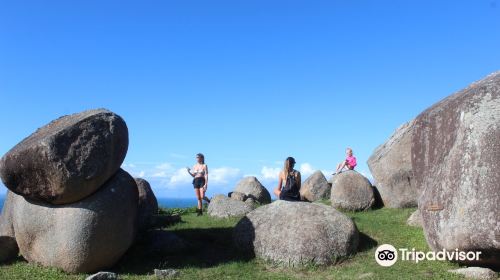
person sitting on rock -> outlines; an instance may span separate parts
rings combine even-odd
[[[190,167],[186,168],[189,174],[194,178],[193,183],[195,194],[198,200],[197,211],[198,216],[201,216],[203,213],[203,208],[202,199],[210,203],[210,200],[205,196],[208,186],[208,168],[205,162],[205,158],[203,154],[200,153],[196,155],[197,162],[192,169],[193,171],[192,173]]]
[[[274,193],[280,200],[293,201],[300,201],[301,199],[300,193],[301,183],[301,176],[300,172],[294,169],[295,163],[295,159],[292,157],[288,157],[285,161],[284,165],[284,169],[280,172],[279,177],[279,182],[277,187],[274,191]]]
[[[346,160],[338,164],[336,171],[333,175],[339,174],[343,172],[344,169],[350,170],[354,170],[354,169],[357,165],[357,160],[355,156],[353,155],[353,151],[351,148],[347,148],[346,151]]]

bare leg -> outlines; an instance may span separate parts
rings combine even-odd
[[[346,166],[346,162],[345,161],[340,163],[339,163],[336,170],[336,173],[340,173],[345,167]]]
[[[197,188],[195,188],[195,194],[197,198],[197,209],[202,209],[202,201],[201,190]]]

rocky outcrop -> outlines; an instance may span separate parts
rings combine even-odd
[[[301,187],[300,192],[302,200],[312,202],[324,199],[329,199],[331,194],[331,187],[326,179],[324,175],[321,171],[317,171],[308,178],[304,182]]]
[[[237,185],[233,191],[245,194],[249,198],[253,199],[261,204],[267,204],[271,202],[271,196],[267,189],[258,181],[256,177],[249,176],[251,177],[246,177],[241,180]]]
[[[145,180],[140,178],[136,178],[135,181],[137,185],[139,198],[138,203],[138,227],[140,231],[144,231],[150,229],[154,225],[155,221],[154,222],[155,217],[158,213],[158,203],[155,195],[149,183]]]
[[[57,204],[64,204],[76,202],[90,195],[96,191],[112,176],[118,171],[126,155],[128,147],[128,129],[123,119],[117,115],[107,110],[92,110],[60,118],[41,128],[18,144],[0,159],[0,176],[5,186],[15,193],[32,199]]]
[[[229,198],[223,195],[218,195],[212,198],[210,203],[208,207],[208,214],[213,217],[219,218],[240,217],[245,215],[255,209],[257,205],[253,204],[247,203]]]
[[[235,246],[244,252],[251,253],[261,258],[283,266],[320,265],[332,264],[341,259],[356,253],[359,239],[359,233],[354,223],[350,218],[336,210],[325,205],[303,202],[290,202],[280,200],[259,208],[246,215],[237,225],[234,230],[233,237]]]
[[[427,241],[432,249],[441,250],[482,251],[482,256],[479,264],[500,265],[500,195],[500,71],[479,81],[439,102],[425,111],[417,117],[412,140],[412,164],[417,185],[422,191],[419,200],[419,209],[422,215],[424,230]]]
[[[362,211],[370,209],[374,205],[375,201],[374,190],[369,180],[359,173],[355,171],[347,171],[336,175],[335,174],[332,180],[331,201],[333,208],[343,209],[351,211]]]
[[[396,129],[396,131],[387,142],[377,148],[368,160],[368,165],[373,176],[385,207],[394,208],[408,208],[417,206],[418,194],[417,186],[414,179],[411,157],[411,149],[414,126],[415,121],[413,120]]]

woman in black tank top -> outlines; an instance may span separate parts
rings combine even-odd
[[[281,200],[294,201],[300,201],[301,199],[300,195],[301,181],[301,176],[300,172],[294,169],[295,163],[295,159],[292,157],[288,157],[285,161],[284,167],[283,171],[280,172],[278,185],[274,192],[277,198]]]

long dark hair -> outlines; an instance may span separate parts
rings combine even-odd
[[[197,156],[197,157],[201,159],[201,163],[204,164],[205,164],[205,157],[202,153],[198,153]]]

